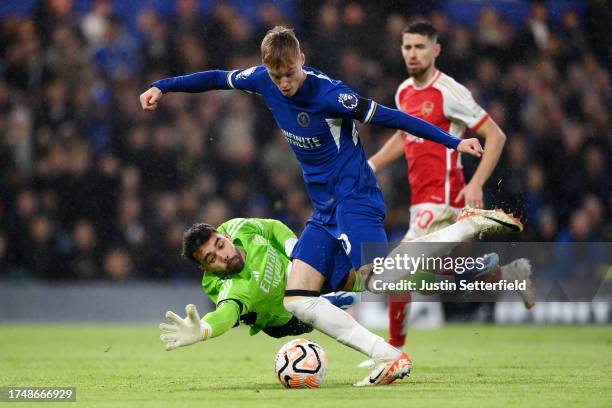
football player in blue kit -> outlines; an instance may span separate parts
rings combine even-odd
[[[286,287],[284,305],[297,318],[378,362],[370,374],[355,385],[384,385],[409,374],[412,364],[408,356],[359,324],[348,314],[320,296],[323,283],[328,281],[330,291],[352,286],[356,291],[367,289],[367,278],[371,275],[373,257],[387,255],[385,245],[375,245],[381,250],[366,254],[363,250],[363,243],[388,243],[384,228],[385,204],[374,174],[367,162],[354,120],[402,130],[419,137],[437,142],[460,152],[480,157],[483,150],[477,139],[462,139],[452,136],[424,121],[361,96],[340,81],[332,79],[320,71],[304,66],[305,58],[292,29],[278,26],[270,30],[260,44],[263,65],[231,71],[213,70],[159,80],[139,97],[143,110],[155,110],[162,95],[168,92],[202,92],[217,89],[238,89],[259,95],[263,98],[301,165],[307,190],[315,209],[292,253],[292,266]]]

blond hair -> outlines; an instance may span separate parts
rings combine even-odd
[[[294,63],[301,51],[299,41],[295,35],[294,30],[284,26],[276,26],[268,31],[261,43],[261,56],[263,64],[274,69],[280,68],[288,64]]]

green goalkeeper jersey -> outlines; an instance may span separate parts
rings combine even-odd
[[[285,325],[293,316],[283,307],[283,302],[287,271],[290,266],[290,259],[285,249],[288,240],[295,243],[296,235],[280,221],[270,219],[236,218],[224,223],[218,228],[218,232],[227,234],[235,245],[243,249],[246,255],[243,269],[238,273],[223,277],[210,273],[205,273],[202,280],[203,290],[217,306],[216,310],[206,315],[203,319],[212,324],[214,338],[222,334],[234,325],[239,318],[251,325],[250,334],[254,335],[264,328]],[[224,319],[224,324],[220,323]]]

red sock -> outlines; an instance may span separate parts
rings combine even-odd
[[[406,315],[406,305],[411,302],[411,295],[409,291],[404,293],[389,295],[389,340],[388,342],[395,347],[404,347],[406,336],[404,332],[404,327],[407,316]]]

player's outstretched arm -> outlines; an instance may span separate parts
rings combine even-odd
[[[157,102],[165,92],[179,92],[196,93],[219,89],[232,89],[228,81],[231,71],[215,70],[209,70],[195,73],[188,75],[167,78],[156,81],[151,86],[151,88],[140,95],[140,100],[142,109],[151,111],[157,109]]]
[[[184,319],[177,315],[171,311],[166,312],[166,318],[171,323],[160,323],[159,328],[161,333],[160,338],[166,345],[166,350],[170,351],[176,348],[193,344],[197,342],[207,340],[212,334],[212,329],[209,324],[200,320],[199,314],[194,304],[190,304],[185,307],[186,315]]]
[[[423,120],[395,109],[389,108],[370,100],[369,109],[364,107],[365,115],[363,121],[365,123],[371,123],[390,128],[402,130],[419,137],[436,142],[463,153],[469,154],[478,157],[482,155],[483,149],[479,142],[476,138],[466,139],[462,140],[445,132],[431,124]]]
[[[161,333],[160,338],[166,345],[166,350],[170,351],[176,348],[190,345],[213,337],[217,337],[225,333],[235,325],[239,318],[239,307],[234,301],[226,301],[219,304],[216,310],[205,315],[201,320],[194,304],[187,305],[185,309],[187,315],[184,319],[169,310],[166,314],[166,317],[170,323],[160,323],[159,328]]]
[[[232,71],[216,70],[203,71],[187,75],[168,78],[159,80],[151,84],[151,88],[143,93],[140,97],[141,105],[144,110],[154,110],[157,106],[157,101],[161,98],[162,94],[169,92],[179,92],[196,93],[220,89],[237,89],[246,91],[257,94],[261,94],[261,88],[264,83],[261,78],[269,78],[266,69],[262,66],[256,66],[243,70],[241,69]]]

